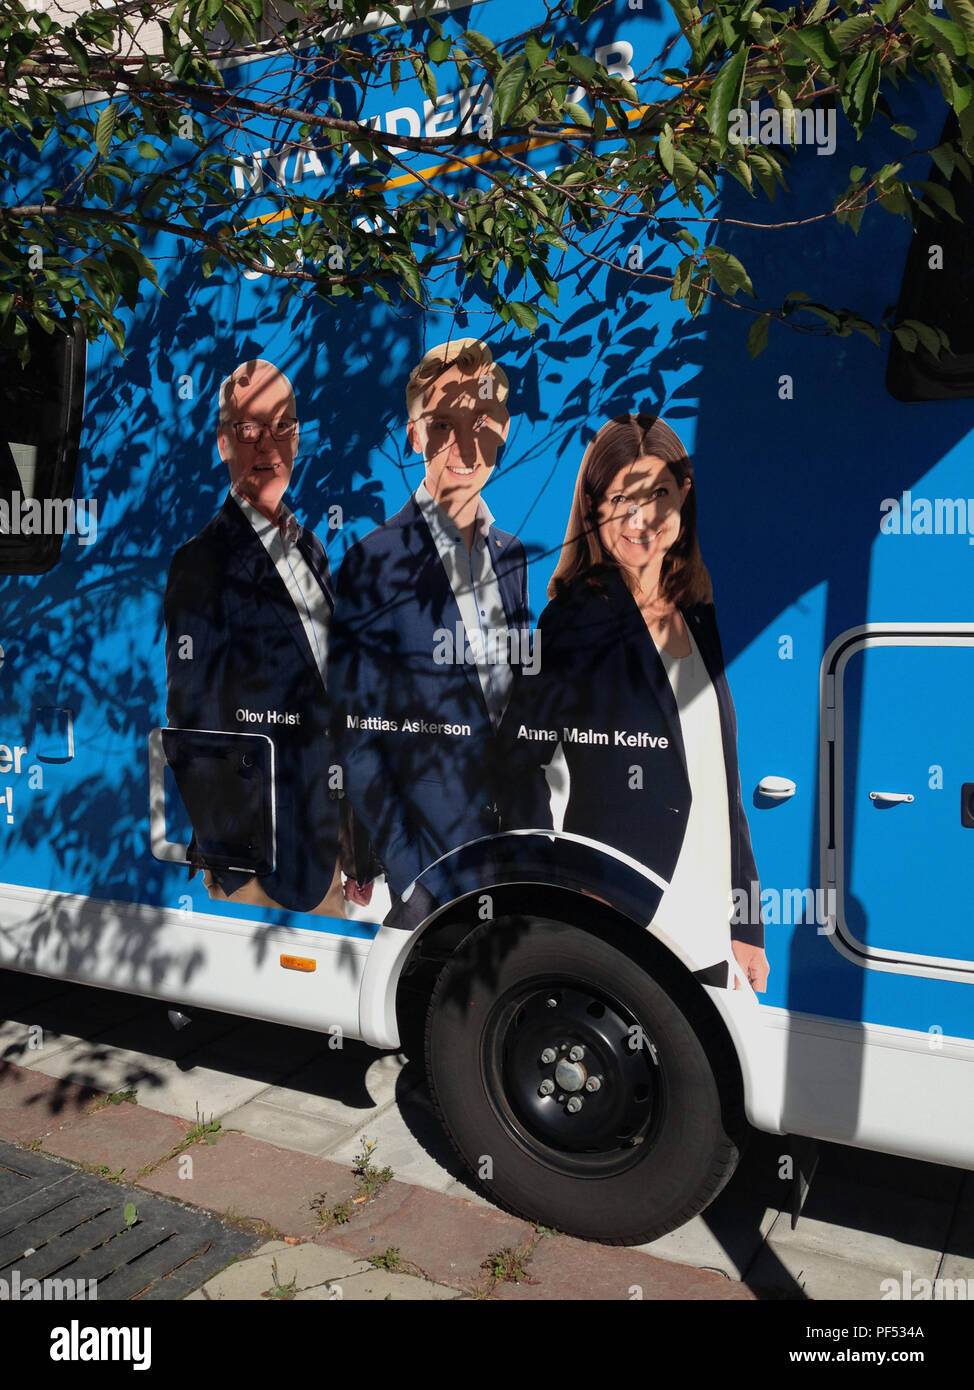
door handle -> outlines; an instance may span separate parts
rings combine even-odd
[[[784,777],[771,775],[762,778],[757,789],[762,796],[772,800],[786,800],[795,794],[796,786],[794,781]]]
[[[910,803],[915,800],[914,795],[909,793],[887,792],[873,791],[869,793],[869,799],[881,806],[887,806],[902,803]]]

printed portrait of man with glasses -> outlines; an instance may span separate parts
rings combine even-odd
[[[293,387],[285,374],[269,361],[254,359],[238,365],[219,385],[216,442],[231,482],[219,513],[173,557],[165,596],[167,713],[170,730],[195,731],[209,763],[186,754],[193,735],[185,734],[180,759],[169,758],[195,835],[190,851],[191,873],[201,868],[210,898],[343,917],[345,900],[367,903],[370,890],[356,881],[366,875],[355,861],[331,734],[327,663],[334,594],[326,552],[311,530],[302,526],[283,502],[297,458],[300,432]],[[271,854],[256,854],[252,870],[239,863],[253,839],[243,781],[237,801],[233,779],[255,764],[246,739],[200,740],[218,734],[267,736],[273,747],[273,785],[262,790],[274,803],[275,834]],[[199,770],[204,765],[219,769],[209,790]],[[342,860],[349,877],[343,887]]]

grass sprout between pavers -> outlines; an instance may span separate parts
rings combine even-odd
[[[272,1284],[271,1288],[263,1292],[263,1297],[281,1300],[294,1300],[297,1290],[297,1279],[296,1275],[289,1281],[285,1283],[280,1280],[276,1257],[272,1262]]]
[[[118,1106],[126,1103],[138,1104],[136,1091],[127,1090],[109,1093],[101,1097],[90,1106],[87,1113],[93,1114],[111,1105]]]
[[[529,1270],[530,1262],[537,1247],[543,1239],[560,1234],[557,1230],[537,1225],[530,1240],[518,1246],[507,1246],[489,1254],[480,1267],[486,1272],[482,1281],[466,1290],[471,1298],[481,1301],[490,1299],[499,1284],[507,1282],[518,1284],[537,1284],[542,1281],[531,1276]]]
[[[198,1103],[196,1109],[197,1121],[187,1132],[183,1139],[165,1154],[145,1165],[138,1171],[137,1178],[144,1178],[166,1163],[197,1143],[203,1142],[213,1146],[222,1132],[221,1122],[212,1116],[208,1121],[200,1113]]]
[[[327,1192],[321,1193],[310,1201],[309,1206],[316,1217],[321,1230],[325,1230],[334,1225],[343,1225],[349,1221],[355,1206],[369,1202],[393,1176],[391,1167],[377,1168],[372,1159],[378,1142],[361,1136],[362,1151],[353,1157],[353,1172],[356,1178],[356,1195],[329,1206]]]

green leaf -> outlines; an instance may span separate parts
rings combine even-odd
[[[493,43],[484,35],[475,30],[467,29],[464,34],[468,46],[486,66],[495,69],[501,65],[503,59]]]
[[[703,253],[718,285],[725,294],[736,295],[740,289],[754,298],[753,285],[744,267],[738,259],[724,249],[717,246],[709,246]]]
[[[963,114],[971,101],[974,90],[969,72],[960,69],[960,65],[952,64],[952,71],[953,106],[958,118]]]
[[[714,83],[708,103],[706,115],[708,127],[716,137],[721,151],[726,150],[729,112],[740,105],[740,95],[746,60],[746,50],[742,47],[721,69]]]
[[[879,203],[887,211],[897,215],[906,215],[909,211],[909,204],[903,186],[899,180],[885,186],[879,193]]]
[[[901,124],[895,124],[891,126],[891,131],[905,139],[912,141],[917,138],[917,133],[915,129],[909,126]]]
[[[936,166],[948,181],[952,178],[956,162],[955,152],[949,144],[935,148],[931,152],[931,156]]]
[[[792,42],[805,52],[812,60],[819,63],[826,72],[831,72],[838,60],[838,51],[827,28],[820,26],[799,29],[791,32],[789,36]]]
[[[422,89],[429,100],[435,103],[438,92],[436,79],[432,70],[423,58],[418,55],[411,55],[411,62]]]
[[[700,54],[701,42],[701,11],[687,0],[669,0],[670,5],[690,45],[695,57]]]
[[[967,52],[974,55],[974,3],[970,0],[945,0],[947,10],[953,20],[963,32],[967,47]]]
[[[852,166],[850,170],[850,181],[854,184],[859,183],[862,179],[866,172],[865,166]]]
[[[937,331],[924,323],[913,319],[905,319],[901,326],[914,332],[922,346],[936,358],[940,358],[941,342]]]
[[[753,175],[770,201],[774,200],[777,184],[774,169],[767,155],[752,149],[749,153],[749,162]]]
[[[551,277],[542,261],[534,258],[528,264],[529,270],[541,290],[553,303],[557,304],[559,298],[560,288],[557,282]]]
[[[440,63],[449,57],[452,45],[450,41],[445,38],[436,38],[431,40],[428,46],[428,55],[431,61],[435,63]]]
[[[670,297],[672,301],[683,300],[687,298],[693,274],[697,269],[697,264],[692,257],[687,256],[680,261],[675,272]]]
[[[160,153],[150,142],[143,140],[138,143],[137,149],[142,158],[149,160],[156,160],[161,157]]]
[[[390,264],[398,273],[400,278],[412,292],[417,299],[421,298],[421,281],[418,266],[411,260],[402,254],[394,253],[389,258]]]
[[[672,176],[674,170],[674,142],[673,133],[668,123],[659,134],[657,147],[659,156],[665,170]]]
[[[878,171],[875,176],[876,181],[880,184],[884,184],[897,174],[903,166],[901,162],[889,162]]]
[[[112,256],[121,255],[135,270],[140,277],[148,279],[155,287],[159,288],[156,269],[153,263],[139,250],[125,241],[119,240],[113,242],[106,252],[110,250]]]
[[[594,59],[585,54],[574,51],[564,54],[564,61],[570,71],[583,82],[592,82],[597,80],[599,76],[599,66]]]
[[[673,183],[674,189],[684,206],[688,203],[696,190],[697,181],[700,173],[697,167],[687,155],[680,149],[675,149],[674,154],[674,166]]]
[[[565,104],[565,110],[569,113],[576,124],[589,129],[592,125],[592,121],[587,111],[577,103],[569,102]]]
[[[927,199],[933,202],[948,214],[955,221],[963,224],[963,220],[958,214],[953,196],[947,189],[938,184],[928,181],[918,181],[913,184],[914,189],[921,190]]]
[[[60,36],[60,44],[78,68],[82,76],[88,76],[90,69],[89,59],[86,50],[76,41],[74,28],[63,30]]]
[[[517,191],[523,203],[535,213],[540,220],[548,220],[548,209],[544,201],[536,191],[523,186]]]
[[[699,270],[694,278],[687,296],[687,303],[692,317],[696,318],[704,306],[708,297],[706,291],[706,273]]]
[[[834,27],[831,32],[833,41],[841,52],[848,48],[858,39],[876,27],[875,19],[871,13],[854,16]]]
[[[927,64],[934,74],[946,102],[952,104],[954,96],[954,86],[952,69],[949,61],[943,53],[939,51],[932,54]]]
[[[125,1204],[123,1211],[123,1218],[128,1227],[134,1225],[137,1219],[137,1209],[134,1203],[130,1202]]]
[[[127,167],[116,162],[106,162],[101,167],[101,172],[115,178],[117,178],[127,184],[133,183],[135,177]]]
[[[753,360],[767,347],[769,334],[770,318],[769,314],[764,314],[755,320],[750,329],[747,338],[747,349]]]
[[[918,338],[916,333],[910,328],[904,325],[901,325],[894,328],[894,335],[901,346],[908,352],[914,352],[918,344]]]
[[[525,84],[527,73],[519,54],[507,62],[497,77],[494,86],[493,107],[495,130],[506,124]]]
[[[113,103],[105,107],[99,115],[95,127],[94,139],[97,150],[103,157],[107,156],[119,111],[118,107]]]
[[[509,307],[511,315],[519,326],[533,333],[538,325],[538,318],[534,309],[528,303],[517,301],[509,302]]]
[[[843,104],[850,121],[860,136],[871,121],[874,111],[880,76],[880,57],[878,49],[858,56],[849,68],[841,93]]]
[[[969,50],[969,44],[963,29],[959,24],[930,14],[922,15],[921,27],[925,36],[929,37],[948,57],[955,56],[963,58]]]
[[[525,44],[525,55],[527,59],[529,70],[533,73],[544,63],[550,50],[550,42],[543,40],[538,33],[533,32],[528,35]]]

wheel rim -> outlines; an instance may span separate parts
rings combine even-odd
[[[482,1078],[492,1107],[523,1149],[549,1168],[576,1176],[602,1177],[625,1170],[639,1161],[660,1130],[667,1089],[658,1051],[648,1031],[618,998],[577,979],[549,976],[523,983],[497,1000],[489,1015],[482,1036]]]

